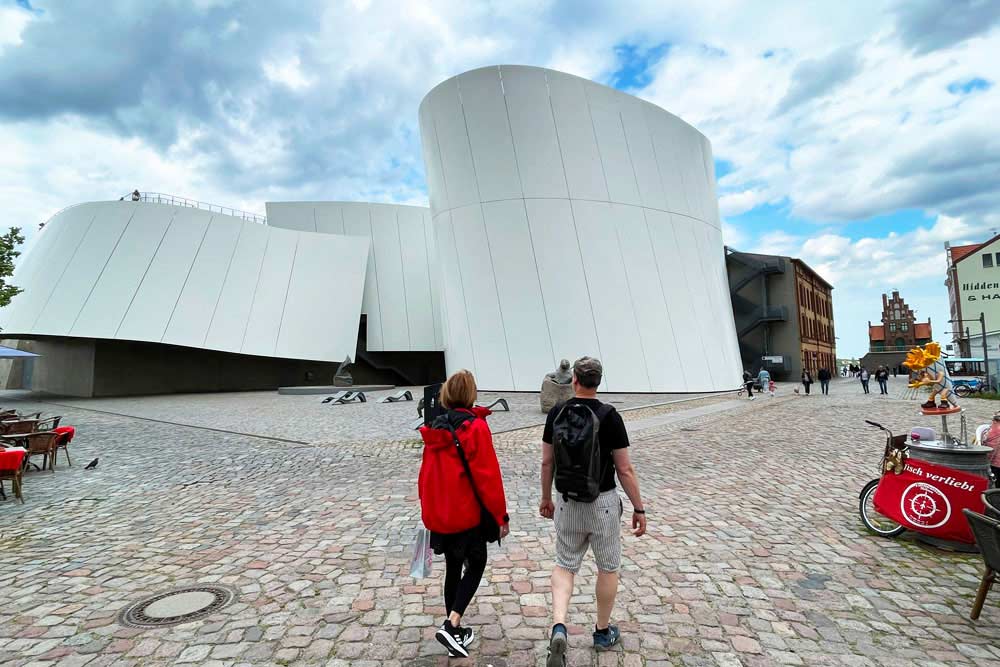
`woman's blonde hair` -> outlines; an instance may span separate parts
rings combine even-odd
[[[447,409],[470,408],[474,405],[477,396],[477,389],[473,374],[465,369],[461,369],[450,376],[443,385],[440,394],[440,404]]]

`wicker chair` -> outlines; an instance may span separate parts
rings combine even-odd
[[[27,451],[26,460],[26,465],[34,466],[37,470],[48,469],[54,471],[54,467],[56,444],[61,434],[49,431],[44,432],[35,432],[19,434],[16,439]],[[43,464],[41,468],[30,462],[31,456],[43,455]]]
[[[11,480],[14,496],[23,504],[24,502],[22,492],[23,460],[25,453],[18,451],[4,453],[4,449],[0,449],[0,496],[6,501],[6,496],[3,485],[3,480]]]
[[[0,422],[0,435],[14,435],[30,433],[36,430],[38,419],[19,419]]]
[[[973,606],[970,616],[972,620],[978,619],[985,602],[986,596],[995,581],[1000,568],[1000,521],[988,517],[965,508],[963,511],[973,532],[985,564],[985,569]]]
[[[1000,488],[984,491],[982,498],[986,506],[985,514],[991,518],[1000,520]]]
[[[53,431],[60,426],[61,416],[54,416],[52,417],[47,417],[36,422],[34,430],[37,431]]]

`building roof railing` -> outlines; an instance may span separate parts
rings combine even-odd
[[[169,194],[154,192],[140,192],[138,200],[134,199],[134,193],[128,193],[119,199],[125,201],[140,201],[190,207],[223,214],[262,224],[267,224],[266,216],[233,208],[191,199]]]

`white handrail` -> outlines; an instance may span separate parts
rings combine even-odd
[[[267,224],[266,216],[233,208],[163,193],[151,192],[140,192],[138,201],[154,203],[160,203],[178,206],[186,206],[223,214],[262,224]],[[120,198],[125,201],[136,201],[133,197],[135,193],[129,193]]]

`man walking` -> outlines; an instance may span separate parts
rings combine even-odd
[[[880,395],[888,395],[887,387],[888,371],[884,366],[879,366],[876,371],[875,376],[880,388]]]
[[[865,394],[869,394],[869,382],[870,376],[866,367],[862,367],[858,375],[863,388]]]
[[[821,391],[823,395],[829,395],[829,386],[831,378],[831,373],[828,369],[824,367],[818,371],[818,378],[821,385]]]
[[[597,618],[592,638],[595,650],[605,650],[614,647],[620,640],[620,631],[610,621],[619,582],[618,571],[621,564],[621,520],[623,505],[616,488],[615,473],[633,507],[631,523],[633,536],[642,536],[646,531],[646,518],[636,473],[630,461],[628,436],[622,419],[613,406],[600,402],[595,395],[604,373],[600,361],[588,356],[574,362],[572,383],[575,396],[565,403],[556,405],[548,414],[543,435],[541,477],[542,494],[539,509],[541,516],[554,520],[556,533],[556,564],[551,577],[553,620],[547,667],[565,667],[568,642],[566,619],[576,574],[588,549],[593,552],[598,571],[596,586]],[[553,480],[556,488],[555,503],[552,494]]]

